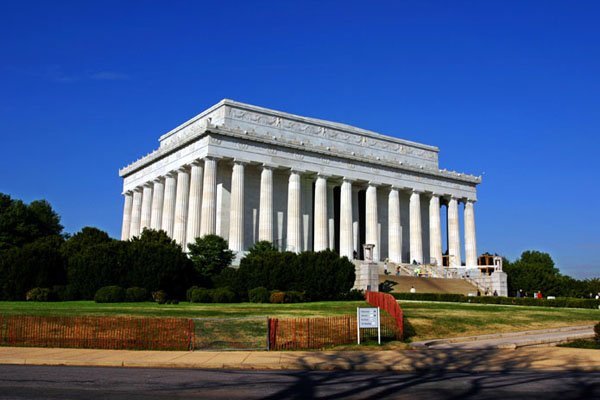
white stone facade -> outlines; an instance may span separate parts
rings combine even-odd
[[[474,205],[480,177],[441,169],[438,165],[438,148],[387,136],[346,125],[284,113],[224,99],[199,115],[160,137],[158,149],[120,170],[124,197],[122,240],[141,234],[144,227],[161,228],[185,247],[196,236],[215,233],[227,239],[232,250],[243,252],[259,240],[270,240],[281,250],[300,251],[332,248],[351,259],[356,251],[359,256],[364,242],[375,244],[374,261],[389,259],[394,262],[441,262],[443,244],[441,239],[447,237],[451,266],[476,267],[476,251]],[[440,211],[444,204],[448,206],[447,234],[441,231]],[[459,236],[459,209],[464,209],[465,233],[464,241]],[[464,260],[461,255],[460,243],[465,244]]]

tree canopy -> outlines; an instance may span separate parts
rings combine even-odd
[[[39,200],[33,201],[28,205],[20,200],[14,200],[8,195],[0,193],[0,250],[3,250],[15,247],[20,247],[26,244],[47,236],[60,235],[62,234],[63,227],[60,223],[60,218],[47,201],[43,200]]]

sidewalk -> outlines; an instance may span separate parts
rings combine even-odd
[[[237,352],[208,352],[103,350],[9,347],[0,347],[0,364],[37,365],[61,365],[127,367],[173,368],[286,370],[336,370],[412,372],[427,371],[461,371],[482,372],[489,371],[532,370],[558,371],[573,370],[600,371],[600,351],[579,349],[549,347],[543,348],[521,348],[514,350],[501,349],[475,350],[451,349],[437,350],[431,349],[386,351],[262,352],[241,351]]]
[[[442,349],[513,349],[528,346],[545,346],[571,341],[577,339],[594,338],[594,330],[593,325],[586,325],[584,326],[576,326],[548,329],[505,333],[484,335],[433,340],[412,343],[410,347],[417,348]]]

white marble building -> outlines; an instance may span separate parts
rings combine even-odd
[[[448,250],[450,266],[476,267],[477,261],[474,208],[477,187],[482,177],[440,169],[438,162],[438,148],[388,136],[342,124],[294,115],[228,100],[224,100],[160,137],[158,149],[118,171],[123,179],[124,204],[122,236],[125,240],[137,235],[145,228],[162,229],[183,246],[200,236],[215,233],[227,239],[232,250],[242,252],[261,239],[271,241],[280,248],[295,251],[333,249],[351,259],[355,251],[361,256],[363,243],[375,243],[374,260],[441,264],[443,248]],[[464,238],[460,235],[459,215],[464,212]],[[461,256],[461,242],[464,243],[464,260]],[[441,224],[442,213],[447,219],[447,224]],[[442,232],[442,225],[447,226],[447,232]]]

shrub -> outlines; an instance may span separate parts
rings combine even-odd
[[[397,285],[398,283],[394,281],[389,280],[385,280],[384,282],[379,283],[379,291],[385,293],[390,293],[393,291],[393,287]]]
[[[436,301],[472,303],[479,304],[493,304],[514,305],[529,306],[579,308],[596,309],[600,304],[600,300],[590,299],[558,298],[553,300],[528,298],[516,298],[496,296],[484,296],[470,297],[459,294],[437,293],[391,293],[396,299],[401,300]]]
[[[52,287],[51,294],[53,300],[62,301],[72,301],[78,299],[77,293],[72,285],[56,285]]]
[[[313,301],[336,299],[348,292],[352,288],[355,278],[355,267],[346,257],[340,258],[334,251],[308,252],[297,254],[290,252],[277,252],[267,246],[263,246],[252,250],[241,262],[236,282],[245,286],[241,291],[244,295],[251,289],[262,286],[269,290],[296,291],[304,292],[305,299]]]
[[[186,294],[186,300],[190,302],[192,302],[192,292],[200,287],[194,285],[194,286],[191,287],[187,289]]]
[[[51,296],[51,292],[50,289],[46,288],[41,288],[37,287],[30,290],[26,293],[26,299],[27,301],[31,301],[42,302],[49,301]]]
[[[279,304],[284,303],[285,299],[285,292],[277,291],[275,291],[271,293],[269,301],[270,303]]]
[[[351,301],[358,301],[363,300],[365,299],[365,295],[364,291],[357,289],[352,289],[347,293],[339,297],[340,300]]]
[[[121,287],[117,286],[106,286],[101,288],[95,293],[94,298],[95,303],[116,303],[125,301],[126,294],[125,290]]]
[[[287,303],[296,303],[303,302],[305,301],[305,297],[303,292],[295,291],[286,291],[284,297],[284,302]]]
[[[127,302],[143,302],[147,300],[148,300],[148,292],[145,288],[135,287],[131,287],[126,290],[126,297],[125,297]]]
[[[167,293],[163,290],[160,290],[152,292],[152,299],[159,304],[165,304],[167,301]]]
[[[248,298],[250,302],[255,303],[268,303],[270,298],[269,290],[261,286],[261,287],[257,287],[248,291]]]
[[[235,302],[236,297],[234,292],[232,291],[228,288],[216,288],[218,289],[213,289],[211,292],[212,299],[214,303],[231,303]]]
[[[210,290],[203,288],[194,288],[190,293],[190,301],[194,303],[209,303],[213,302],[213,298]]]
[[[594,326],[595,340],[598,343],[600,343],[600,322]]]

